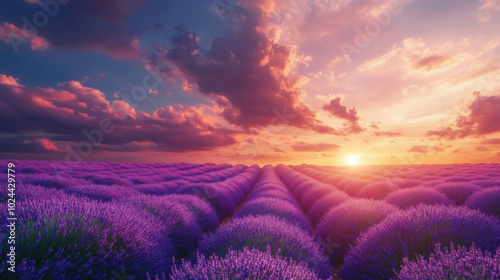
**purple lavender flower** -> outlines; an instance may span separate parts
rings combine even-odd
[[[284,200],[290,203],[299,208],[301,208],[290,192],[285,184],[283,183],[273,167],[271,165],[267,165],[262,168],[261,175],[258,181],[252,189],[247,199],[247,203],[254,200],[266,197]]]
[[[19,264],[16,275],[22,275],[28,279],[109,279],[111,270],[124,268],[136,275],[146,275],[147,271],[160,271],[172,265],[173,247],[169,239],[163,236],[164,228],[158,225],[158,220],[147,213],[141,213],[129,207],[124,207],[111,203],[103,203],[69,196],[64,200],[41,200],[20,202],[16,209],[18,227],[16,232]],[[7,243],[3,242],[0,247],[3,255],[7,248]],[[0,271],[0,278],[7,279],[7,271]],[[2,210],[1,221],[6,222],[6,217]]]
[[[463,205],[473,209],[477,209],[485,213],[488,213],[500,217],[500,186],[498,187],[494,187],[486,188],[471,195]]]
[[[191,263],[183,261],[181,265],[174,267],[169,279],[175,280],[188,279],[246,279],[250,280],[269,279],[306,279],[310,280],[321,279],[316,272],[309,270],[306,265],[272,254],[270,246],[264,252],[256,249],[248,249],[246,246],[242,251],[236,250],[230,250],[223,258],[214,254],[207,258],[203,255],[197,255],[195,263]]]
[[[310,209],[308,215],[310,222],[313,227],[316,227],[322,217],[332,208],[346,201],[351,198],[347,194],[342,191],[334,191],[316,201]]]
[[[85,180],[76,178],[64,178],[60,176],[53,176],[46,174],[31,174],[23,175],[19,177],[18,183],[31,184],[29,185],[42,186],[48,188],[53,188],[58,190],[81,184],[89,184],[89,182]]]
[[[374,225],[379,223],[389,215],[398,211],[398,208],[383,201],[379,201],[368,199],[352,199],[333,208],[325,214],[321,221],[317,226],[316,231],[317,238],[323,246],[329,256],[332,264],[340,264],[349,246],[353,244],[359,234],[367,230]]]
[[[459,245],[457,249],[451,244],[451,251],[447,248],[441,249],[440,244],[436,244],[435,250],[427,259],[419,254],[413,262],[405,258],[401,269],[396,275],[395,280],[410,280],[417,279],[421,280],[450,279],[475,280],[481,279],[496,280],[500,279],[500,247],[498,247],[494,256],[489,251],[483,252],[473,245],[468,249],[464,246]]]
[[[455,205],[455,203],[449,199],[446,195],[434,189],[426,187],[413,187],[410,188],[398,190],[389,194],[384,200],[387,202],[400,207],[406,209],[412,206],[416,206],[420,204],[433,205],[439,204],[442,205]]]
[[[469,246],[473,243],[482,250],[493,252],[500,246],[500,224],[497,218],[484,214],[479,211],[463,207],[434,206],[423,205],[393,214],[358,237],[356,246],[351,249],[344,258],[344,262],[339,271],[339,275],[345,280],[382,279],[389,279],[394,276],[393,269],[397,271],[401,268],[402,262],[405,257],[414,260],[418,254],[427,258],[433,250],[436,243],[447,244],[451,242],[458,245]]]
[[[299,202],[302,207],[303,211],[307,213],[316,201],[332,192],[337,191],[339,191],[337,189],[332,186],[328,185],[319,185],[318,187],[312,188],[308,190],[301,196],[300,197]]]
[[[263,216],[249,216],[242,218],[235,218],[223,225],[213,233],[205,236],[200,243],[199,252],[207,257],[213,254],[225,257],[231,248],[234,250],[243,250],[244,247],[266,251],[267,246],[270,245],[272,254],[290,258],[298,262],[304,262],[312,270],[316,272],[323,278],[328,278],[331,274],[327,259],[323,255],[319,246],[310,235],[298,227],[287,222],[277,217],[267,215]]]
[[[219,217],[222,219],[229,216],[233,214],[236,208],[236,202],[232,199],[228,189],[223,187],[218,187],[213,184],[206,183],[204,184],[197,184],[184,186],[178,189],[175,193],[179,194],[194,195],[208,202],[216,211]]]
[[[68,195],[65,194],[62,190],[58,190],[54,188],[48,188],[40,186],[36,186],[27,184],[17,184],[15,193],[17,202],[29,200],[43,200],[47,199],[52,200],[59,200],[66,199]],[[0,198],[2,198],[2,201],[7,201],[8,195],[7,187],[2,187],[0,190]]]
[[[369,181],[362,179],[351,177],[341,180],[336,186],[337,188],[344,191],[345,192],[349,195],[352,196],[356,195],[360,190],[370,183]]]
[[[186,206],[171,200],[168,196],[158,197],[160,196],[154,196],[141,195],[124,199],[119,202],[126,206],[132,206],[138,209],[151,214],[159,220],[161,225],[163,225],[167,230],[165,232],[170,238],[177,252],[176,256],[184,257],[188,257],[196,248],[203,233],[197,222],[194,214],[188,210]]]
[[[465,182],[447,182],[435,186],[435,190],[436,189],[443,193],[449,198],[454,201],[458,205],[462,205],[466,201],[469,196],[478,191],[482,189],[480,186],[471,183]]]
[[[219,218],[217,214],[213,208],[209,204],[203,200],[195,196],[191,195],[184,195],[174,194],[172,195],[164,196],[163,199],[178,202],[186,207],[186,209],[194,214],[196,218],[197,223],[204,232],[212,231],[216,229],[219,225]]]
[[[312,234],[312,230],[311,226],[301,210],[294,205],[280,199],[272,198],[260,198],[246,203],[235,213],[234,217],[243,217],[251,215],[257,216],[258,215],[272,215],[283,219],[291,223],[298,226],[304,230]]]
[[[382,199],[392,192],[397,190],[399,189],[398,185],[394,183],[389,180],[383,180],[385,181],[380,181],[371,183],[362,188],[356,195],[356,197],[363,198]]]
[[[114,199],[120,199],[135,196],[141,194],[136,190],[128,187],[117,185],[107,186],[109,185],[96,185],[89,184],[85,185],[79,185],[66,188],[64,191],[66,194],[71,195],[87,197],[91,199],[103,201],[110,201]]]
[[[134,189],[143,194],[154,195],[166,195],[174,193],[179,187],[175,183],[169,182],[159,182],[157,183],[151,183],[135,185],[130,187],[130,188]]]

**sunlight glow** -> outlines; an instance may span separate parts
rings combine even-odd
[[[360,160],[361,159],[357,156],[355,155],[349,155],[346,159],[346,164],[349,165],[354,166],[359,164]]]

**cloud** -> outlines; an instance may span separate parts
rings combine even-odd
[[[18,37],[18,38],[23,37],[24,37],[23,32],[23,31],[14,25],[9,23],[3,23],[3,25],[0,25],[0,41],[4,42],[5,43],[10,43],[11,38]],[[31,48],[33,50],[45,50],[49,47],[49,43],[42,37],[38,36],[34,36],[30,38],[26,38],[26,40],[30,42]]]
[[[222,115],[229,123],[247,128],[260,127],[271,125],[284,125],[293,126],[322,133],[337,134],[336,130],[321,123],[316,117],[316,113],[301,101],[302,92],[299,88],[304,81],[303,77],[295,76],[292,71],[297,63],[302,63],[304,59],[295,54],[292,48],[277,44],[262,31],[267,25],[267,19],[262,10],[252,7],[239,7],[238,12],[244,20],[238,25],[234,25],[226,35],[213,39],[212,45],[208,51],[203,51],[199,45],[199,36],[195,33],[186,30],[180,26],[176,28],[177,34],[172,40],[173,48],[162,47],[149,58],[148,65],[153,69],[160,69],[160,74],[170,78],[183,78],[190,84],[196,86],[198,91],[217,100],[218,104],[224,108]]]
[[[500,145],[500,138],[491,138],[493,139],[488,139],[481,141],[481,144],[494,145]]]
[[[479,20],[485,22],[486,22],[490,21],[494,12],[496,12],[500,11],[500,3],[496,0],[482,0],[480,1],[482,5],[478,8],[479,12]]]
[[[421,153],[429,153],[429,148],[426,146],[412,146],[411,148],[407,150],[408,152]]]
[[[335,144],[325,143],[313,143],[315,144],[302,142],[297,142],[296,144],[292,145],[293,150],[296,151],[302,152],[304,151],[315,152],[334,151],[338,151],[341,146]]]
[[[327,111],[328,112],[332,115],[339,118],[346,120],[350,122],[356,122],[360,119],[359,118],[357,114],[356,108],[347,109],[347,107],[341,104],[342,99],[339,97],[336,98],[330,101],[330,103],[323,106],[323,110]]]
[[[382,137],[393,137],[402,136],[402,134],[398,132],[382,131],[376,131],[373,133],[375,136]]]
[[[101,52],[118,59],[131,59],[140,57],[139,42],[135,33],[127,30],[127,23],[133,10],[142,4],[141,0],[89,0],[85,1],[71,1],[64,5],[58,5],[56,1],[40,1],[51,11],[48,17],[46,10],[39,4],[30,4],[23,1],[0,2],[0,16],[6,20],[0,28],[0,41],[9,42],[6,38],[10,33],[14,43],[27,40],[32,33],[37,35],[30,40],[32,50],[42,50],[49,47],[53,48],[79,50],[87,50]],[[34,15],[44,13],[48,19],[44,25],[37,24]],[[47,3],[56,4],[51,6]]]
[[[346,133],[358,133],[364,130],[358,123],[359,117],[355,107],[349,109],[345,106],[341,104],[342,101],[340,97],[338,97],[332,100],[331,100],[329,104],[325,104],[322,108],[325,112],[326,111],[335,117],[348,121],[349,123],[344,125]]]
[[[10,137],[0,137],[0,150],[3,152],[28,153],[40,153],[57,152],[61,149],[52,142],[46,138],[40,138],[28,136],[14,136]]]
[[[478,146],[474,149],[477,151],[482,151],[480,152],[488,151],[492,151],[488,148],[483,146]]]
[[[436,152],[442,152],[446,150],[446,148],[441,146],[433,146],[432,149],[433,150]]]
[[[432,130],[427,132],[427,136],[438,136],[438,137],[450,140],[471,136],[486,135],[500,131],[500,96],[481,96],[479,92],[473,92],[474,99],[468,106],[468,112],[464,115],[458,115],[455,126],[451,126],[438,130]]]
[[[283,153],[285,152],[281,149],[277,147],[273,147],[273,150],[278,153]]]
[[[34,152],[55,152],[60,150],[61,145],[74,147],[79,141],[88,140],[84,130],[90,133],[94,139],[99,139],[95,131],[100,128],[100,123],[106,119],[114,128],[111,133],[103,135],[101,149],[113,150],[119,146],[134,143],[153,143],[158,151],[179,152],[209,150],[230,145],[236,142],[234,137],[235,132],[222,128],[204,112],[204,107],[176,105],[163,107],[150,114],[141,111],[137,111],[128,104],[122,101],[115,101],[111,103],[105,99],[104,94],[97,89],[86,87],[76,81],[60,83],[56,88],[44,88],[23,86],[11,77],[0,74],[0,121],[4,124],[0,130],[2,143],[1,148],[3,152],[25,149]],[[42,133],[43,137],[36,137]]]
[[[413,65],[415,69],[423,69],[429,71],[433,70],[433,69],[441,67],[444,64],[452,58],[448,55],[444,55],[432,54],[427,56],[421,57],[415,57],[412,59]]]

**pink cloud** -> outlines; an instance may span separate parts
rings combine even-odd
[[[393,137],[402,136],[402,134],[398,132],[382,131],[376,131],[373,133],[375,136],[382,137]]]
[[[481,141],[481,144],[494,145],[499,145],[500,143],[500,138],[491,138],[493,139],[488,139]]]
[[[335,99],[334,99],[328,104],[323,106],[323,110],[327,111],[328,112],[332,115],[339,118],[346,120],[350,122],[356,122],[360,119],[359,118],[357,114],[356,108],[347,109],[347,107],[341,104],[342,99],[339,97]]]
[[[418,57],[413,58],[413,66],[417,69],[424,69],[428,71],[438,68],[444,64],[452,58],[448,55],[444,55],[432,54],[427,56],[416,58]]]
[[[44,38],[40,36],[36,36],[27,38],[22,30],[14,25],[9,23],[4,22],[3,25],[0,25],[0,41],[10,44],[12,40],[18,40],[21,38],[30,42],[32,50],[46,50],[50,45],[48,41]]]
[[[0,74],[0,84],[3,84],[13,86],[19,86],[17,79],[11,76],[7,76],[2,74]]]
[[[347,120],[349,123],[344,125],[344,130],[348,133],[358,133],[364,130],[358,123],[359,117],[357,113],[356,108],[347,109],[347,107],[341,104],[342,99],[338,97],[332,100],[331,100],[329,104],[325,104],[322,109],[330,113],[331,115],[341,119]]]
[[[464,115],[459,115],[456,121],[456,125],[447,127],[439,130],[432,130],[427,133],[428,136],[436,136],[451,140],[458,138],[464,138],[473,135],[486,135],[500,131],[500,96],[481,96],[479,92],[474,92],[473,94],[475,99],[468,105],[468,112]]]
[[[429,153],[429,148],[426,146],[412,146],[411,148],[407,150],[408,152],[421,153]]]
[[[36,140],[42,145],[43,149],[44,148],[48,151],[54,152],[60,150],[48,139],[44,138]]]
[[[30,41],[32,50],[42,50],[51,48],[94,51],[104,53],[114,58],[121,59],[136,59],[141,57],[140,43],[136,31],[130,31],[127,25],[133,11],[142,5],[142,0],[89,0],[85,1],[73,1],[68,5],[59,7],[57,16],[51,16],[48,24],[42,28],[38,28],[34,37],[17,27],[9,23],[4,23],[0,28],[0,41],[9,43],[8,34],[16,36],[14,44],[18,45]],[[33,15],[33,5],[28,5],[23,1],[15,1],[9,4],[12,9],[23,15]]]
[[[488,148],[483,146],[478,146],[474,149],[477,151],[483,152],[486,151],[492,151]]]
[[[60,83],[57,88],[38,88],[19,85],[16,80],[11,77],[0,75],[0,121],[3,123],[1,133],[24,136],[1,137],[3,151],[15,152],[24,150],[34,152],[60,152],[59,145],[75,147],[80,141],[87,139],[83,131],[92,131],[99,128],[102,121],[107,120],[114,128],[112,132],[104,135],[101,146],[96,147],[97,150],[113,150],[130,143],[154,143],[156,151],[182,152],[208,150],[230,145],[236,142],[233,131],[219,127],[213,120],[196,107],[179,105],[163,107],[151,114],[136,110],[123,101],[115,101],[111,103],[107,101],[103,93],[96,89],[87,87],[76,81]],[[36,137],[40,132],[51,136],[42,138]]]
[[[172,41],[174,47],[170,49],[163,48],[151,56],[148,66],[153,69],[161,69],[161,75],[168,77],[182,77],[191,85],[196,85],[199,92],[214,98],[223,109],[222,115],[229,123],[243,127],[247,129],[254,127],[263,127],[271,125],[288,125],[323,133],[337,134],[336,130],[325,125],[316,118],[315,112],[301,101],[302,92],[299,87],[303,77],[293,75],[290,70],[297,61],[291,48],[276,43],[262,31],[268,23],[263,11],[248,8],[241,26],[236,25],[224,36],[214,39],[211,48],[205,53],[200,50],[198,34],[186,31],[183,27],[177,27],[178,34]]]
[[[339,145],[327,143],[314,143],[297,142],[296,144],[292,145],[292,148],[296,151],[303,152],[307,151],[312,152],[336,151],[338,151],[340,147]]]

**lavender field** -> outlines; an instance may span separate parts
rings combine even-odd
[[[8,271],[9,231],[2,229],[0,279],[345,279],[500,279],[500,164],[376,166],[351,167],[302,165],[298,166],[268,165],[264,167],[226,164],[81,162],[68,168],[64,162],[1,160],[0,165],[3,178],[7,178],[8,162],[14,162],[16,174],[15,196],[5,187],[1,188],[2,204],[0,213],[3,224],[7,224],[9,204],[15,202],[16,231],[15,274]]]

